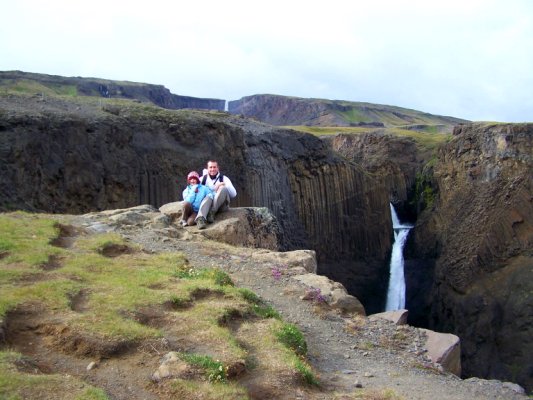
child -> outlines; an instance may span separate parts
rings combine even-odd
[[[212,202],[215,194],[206,186],[200,184],[200,175],[195,171],[191,171],[187,176],[188,185],[183,192],[183,212],[181,224],[183,227],[193,225],[195,220],[199,229],[204,229],[206,226],[206,217],[200,211],[200,205],[205,198],[207,202]]]

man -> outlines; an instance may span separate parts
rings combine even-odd
[[[202,202],[200,209],[202,214],[206,216],[205,212],[207,211],[207,222],[210,223],[214,222],[214,217],[217,212],[229,209],[230,199],[236,197],[237,193],[230,179],[219,172],[218,162],[214,160],[210,160],[207,164],[207,168],[204,173],[200,181],[201,184],[208,187],[215,192],[215,197],[211,205],[209,201]]]

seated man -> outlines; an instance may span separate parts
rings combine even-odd
[[[229,209],[230,199],[236,197],[237,193],[230,179],[226,176],[221,174],[219,171],[218,161],[210,160],[207,164],[207,170],[204,170],[204,174],[201,179],[201,184],[210,188],[216,194],[212,203],[206,200],[200,207],[202,213],[208,210],[207,215],[207,222],[210,223],[214,222],[214,217],[217,212]]]

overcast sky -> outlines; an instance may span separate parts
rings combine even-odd
[[[368,102],[400,106],[431,113],[468,119],[513,122],[533,121],[533,0],[332,0],[282,1],[142,0],[115,1],[111,0],[0,0],[0,70],[16,70],[66,76],[94,77],[165,85],[173,93],[187,96],[233,100],[249,95],[266,93],[292,96]]]

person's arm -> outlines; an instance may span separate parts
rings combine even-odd
[[[230,179],[225,175],[224,175],[223,179],[224,187],[226,187],[231,198],[232,198],[236,197],[237,193],[237,192]]]
[[[188,186],[183,192],[183,200],[189,202],[193,203],[192,202],[194,199],[194,193]]]
[[[205,185],[201,185],[202,189],[202,199],[205,197],[209,197],[212,199],[214,199],[215,194],[214,191],[207,186]]]

